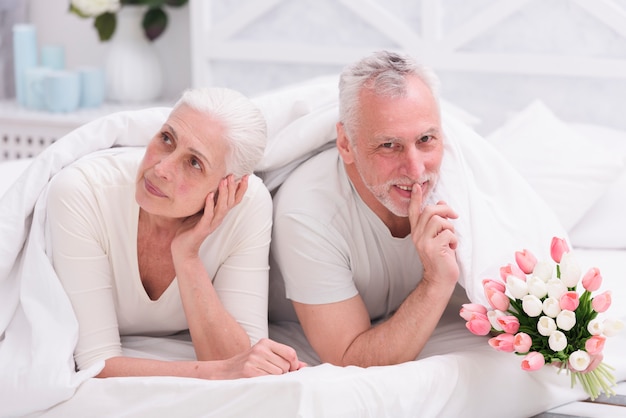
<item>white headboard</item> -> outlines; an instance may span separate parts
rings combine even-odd
[[[626,129],[626,121],[622,110],[626,96],[626,0],[402,0],[190,0],[191,30],[192,82],[194,86],[217,85],[232,87],[251,95],[319,75],[338,74],[344,65],[379,49],[408,51],[437,71],[442,81],[442,96],[478,116],[484,122],[478,129],[485,133],[500,125],[509,113],[518,111],[535,98],[540,98],[565,120],[599,124]]]

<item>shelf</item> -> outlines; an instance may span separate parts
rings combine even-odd
[[[171,106],[171,104],[160,102],[126,105],[110,103],[106,103],[97,108],[87,109],[81,109],[74,112],[64,113],[55,113],[44,111],[30,110],[18,105],[15,101],[0,101],[0,161],[33,157],[55,141],[83,124],[103,116],[120,111],[135,110],[144,108],[160,106]]]

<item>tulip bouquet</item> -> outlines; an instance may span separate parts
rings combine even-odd
[[[597,315],[606,311],[611,303],[611,291],[591,295],[601,287],[602,277],[598,268],[593,267],[583,275],[565,240],[555,237],[551,243],[550,254],[553,261],[538,261],[532,253],[526,250],[515,252],[515,262],[500,268],[500,279],[483,279],[484,292],[491,309],[479,304],[463,304],[459,315],[467,321],[466,326],[475,335],[492,335],[488,342],[490,346],[499,351],[514,352],[522,356],[521,369],[528,371],[538,370],[548,363],[570,373],[572,387],[579,382],[593,401],[603,392],[608,396],[614,395],[615,378],[612,373],[613,368],[603,362],[603,350],[606,339],[620,331],[625,326],[621,320],[601,319]],[[584,291],[579,294],[577,290],[580,281]]]

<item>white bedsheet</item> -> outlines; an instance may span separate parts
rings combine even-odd
[[[285,375],[227,381],[210,381],[161,377],[141,378],[90,379],[80,385],[72,399],[58,405],[46,413],[33,416],[68,417],[86,411],[100,416],[165,417],[175,416],[238,417],[427,417],[527,417],[572,401],[587,398],[580,388],[570,389],[568,376],[557,374],[555,369],[547,368],[535,373],[524,372],[519,368],[520,358],[511,354],[496,352],[487,345],[486,338],[474,336],[467,332],[455,309],[450,311],[425,350],[423,359],[398,365],[365,369],[356,367],[341,368],[325,364]],[[175,338],[128,337],[124,339],[125,352],[130,355],[169,359],[191,359],[195,355],[187,336],[182,335]],[[617,301],[626,299],[626,289],[618,285],[626,272],[626,251],[575,250],[582,266],[600,266],[606,281],[604,288],[612,288]],[[626,343],[626,335],[619,335],[608,340],[606,350],[607,362],[618,369],[617,375],[623,380],[626,376],[626,360],[622,354]],[[626,311],[622,304],[609,310],[626,320]]]
[[[488,347],[484,339],[469,334],[458,316],[456,306],[425,352],[437,354],[422,360],[394,366],[367,369],[321,365],[283,376],[221,381],[158,377],[140,378],[90,379],[103,364],[75,374],[71,357],[78,329],[72,310],[45,253],[45,191],[49,178],[64,166],[90,152],[119,145],[141,146],[160,126],[169,109],[152,109],[118,114],[92,122],[60,139],[38,156],[0,202],[0,232],[3,238],[0,248],[0,331],[0,405],[5,416],[45,413],[50,416],[98,415],[133,416],[341,416],[526,416],[585,396],[580,390],[569,390],[569,379],[548,369],[533,373],[521,372],[517,356],[499,353]],[[525,247],[539,255],[546,255],[551,237],[566,235],[545,203],[540,201],[528,185],[485,141],[466,126],[447,115],[444,108],[444,128],[448,137],[438,194],[461,214],[455,226],[461,242],[458,255],[469,297],[482,302],[481,279],[496,274],[501,265],[513,261],[513,252]],[[259,168],[268,183],[275,187],[296,163],[331,140],[336,114],[334,83],[317,82],[256,98],[267,117],[271,135],[265,159]],[[125,339],[125,349],[131,353],[148,353],[167,358],[194,358],[188,341],[134,337]],[[626,347],[623,337],[615,337],[608,343],[607,360],[619,367],[617,376],[623,380],[626,366],[615,354]]]

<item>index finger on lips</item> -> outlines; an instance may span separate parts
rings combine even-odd
[[[414,183],[412,187],[410,200],[409,205],[409,218],[412,228],[416,225],[422,211],[422,200],[423,202],[422,189],[418,183]]]

